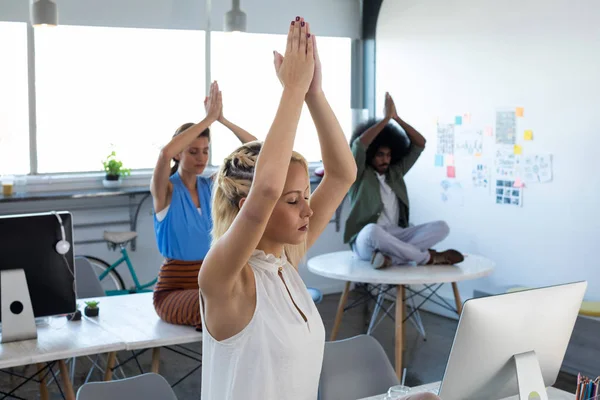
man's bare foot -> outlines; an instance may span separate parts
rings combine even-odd
[[[391,259],[387,256],[386,256],[378,250],[375,250],[372,255],[371,264],[373,268],[378,269],[387,267],[391,265],[392,264]]]
[[[464,256],[459,252],[453,249],[449,249],[442,252],[438,252],[434,250],[429,250],[430,254],[430,259],[428,263],[430,265],[453,265],[464,261]]]

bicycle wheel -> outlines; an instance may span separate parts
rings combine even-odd
[[[100,281],[101,285],[105,292],[116,291],[125,289],[125,285],[123,280],[117,271],[113,269]],[[110,264],[101,259],[91,256],[83,256],[90,262],[98,278],[102,273],[110,268]]]

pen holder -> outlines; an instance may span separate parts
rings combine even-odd
[[[575,394],[575,400],[600,400],[600,376],[594,379],[589,378],[578,373],[576,396]]]

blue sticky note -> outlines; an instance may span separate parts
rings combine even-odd
[[[443,167],[444,163],[444,159],[443,155],[439,154],[436,154],[435,157],[435,167]]]
[[[456,116],[455,119],[455,125],[462,125],[462,118],[463,120],[462,116]]]

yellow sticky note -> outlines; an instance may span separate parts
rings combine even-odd
[[[514,145],[514,153],[515,155],[519,155],[522,154],[522,146],[518,145]]]
[[[530,141],[533,140],[533,131],[531,130],[525,130],[524,135],[524,140]]]
[[[516,116],[519,117],[523,117],[524,115],[524,108],[522,107],[517,107],[516,110]]]

